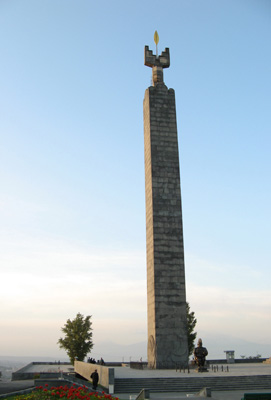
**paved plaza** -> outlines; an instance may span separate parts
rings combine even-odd
[[[207,376],[236,376],[259,375],[271,375],[271,364],[256,363],[240,364],[226,364],[226,362],[223,366],[223,371],[221,371],[222,364],[217,366],[219,368],[218,372],[213,372],[211,368],[209,368],[209,372],[200,374],[200,376],[206,375]],[[142,370],[132,369],[128,367],[115,367],[115,378],[155,378],[164,377],[162,378],[171,377],[192,377],[199,376],[199,373],[192,369],[191,369],[189,375],[187,372],[172,370],[150,370],[146,369]],[[228,365],[229,372],[225,372]]]

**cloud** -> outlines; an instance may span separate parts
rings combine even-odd
[[[89,246],[70,240],[66,240],[56,237],[48,237],[45,235],[36,236],[17,233],[9,235],[7,231],[0,236],[2,250],[0,256],[0,263],[2,267],[11,271],[28,271],[36,275],[48,275],[48,271],[57,274],[81,273],[91,275],[95,274],[97,276],[105,273],[115,275],[121,270],[123,279],[126,279],[126,270],[129,274],[133,270],[134,276],[138,275],[138,270],[145,274],[145,253],[142,251],[137,251],[125,248],[117,247],[113,250],[105,247],[93,246]]]
[[[74,318],[78,312],[92,316],[94,332],[94,341],[98,343],[110,340],[120,344],[129,344],[146,340],[147,334],[147,300],[145,260],[145,251],[117,248],[109,249],[87,246],[57,238],[38,237],[19,235],[12,238],[2,236],[2,249],[0,260],[2,270],[1,279],[2,288],[0,296],[1,308],[1,320],[6,322],[1,328],[6,340],[6,345],[12,352],[14,339],[18,348],[39,348],[40,340],[51,353],[58,352],[57,340],[61,333],[61,328],[68,318]],[[221,278],[224,269],[220,266],[204,260],[196,263],[194,269],[197,279],[191,279],[191,269],[187,275],[187,299],[198,320],[196,332],[208,332],[218,335],[228,335],[262,343],[270,343],[271,324],[270,319],[271,300],[269,290],[247,287],[242,279],[243,272],[239,268],[234,277],[239,283],[232,287]],[[29,340],[34,331],[39,339]]]
[[[197,330],[209,331],[213,333],[228,335],[237,337],[252,341],[256,340],[261,343],[270,343],[271,322],[270,318],[271,300],[269,291],[263,290],[256,290],[252,291],[246,288],[238,289],[231,289],[220,286],[202,286],[191,284],[187,285],[188,300],[192,311],[194,311],[198,321]]]
[[[5,321],[2,332],[6,339],[6,346],[13,352],[13,344],[16,337],[16,347],[37,349],[41,339],[45,348],[58,349],[55,337],[60,335],[60,329],[68,318],[74,318],[78,312],[88,315],[92,315],[92,320],[95,327],[96,342],[114,337],[118,342],[138,341],[138,337],[142,340],[142,332],[146,331],[146,307],[147,309],[145,270],[145,254],[141,252],[127,249],[123,251],[117,248],[112,251],[98,248],[79,246],[78,244],[55,239],[48,240],[24,236],[17,237],[11,242],[4,237],[2,242],[3,250],[0,256],[0,264],[2,269],[1,280],[2,289],[0,294],[1,310],[1,321]],[[29,339],[37,335],[40,339]]]
[[[187,299],[190,304],[191,310],[194,311],[198,320],[197,331],[208,331],[219,335],[224,334],[262,343],[270,343],[271,323],[270,315],[271,301],[269,286],[270,271],[264,271],[259,268],[252,268],[249,264],[237,265],[233,263],[208,259],[189,253],[186,257],[186,277]]]
[[[208,259],[202,257],[199,255],[188,253],[186,255],[186,274],[188,279],[198,283],[199,281],[204,284],[211,282],[216,282],[221,285],[225,284],[229,287],[228,283],[230,280],[232,285],[238,284],[239,285],[252,284],[259,280],[264,278],[264,271],[259,268],[253,268],[247,264],[238,262],[238,265],[234,260],[230,263],[223,260],[218,261],[213,259],[211,253]]]

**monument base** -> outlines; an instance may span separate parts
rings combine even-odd
[[[209,372],[209,370],[205,367],[199,367],[194,371],[196,372],[200,372],[198,373],[205,372]]]

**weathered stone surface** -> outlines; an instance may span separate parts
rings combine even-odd
[[[144,105],[144,131],[145,165],[146,222],[147,261],[148,325],[148,363],[151,368],[173,368],[186,365],[188,361],[188,352],[186,322],[186,304],[184,258],[180,184],[179,161],[176,116],[175,101],[175,93],[173,89],[168,89],[164,83],[154,79],[154,86],[149,87],[145,92]]]

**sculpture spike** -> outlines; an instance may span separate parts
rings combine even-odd
[[[158,48],[159,36],[157,31],[155,31],[154,36],[154,41],[156,45],[156,59],[158,56]]]

